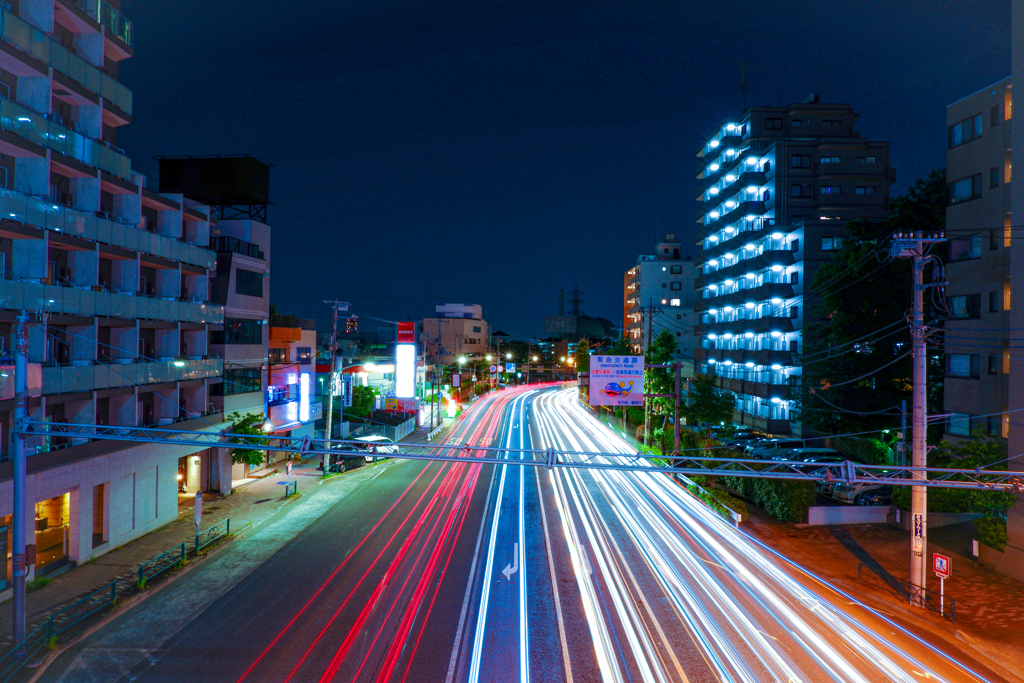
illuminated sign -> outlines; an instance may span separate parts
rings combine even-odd
[[[506,363],[505,366],[505,372],[509,373],[513,373],[516,372],[516,364],[514,363]]]
[[[404,344],[396,344],[395,381],[395,396],[401,398],[415,397],[415,379],[416,349],[414,344]]]
[[[310,375],[307,371],[300,374],[299,391],[299,420],[307,423],[310,419]]]
[[[413,344],[415,341],[415,323],[411,322],[399,322],[397,325],[397,340],[398,344]]]
[[[419,400],[416,398],[397,398],[389,397],[385,399],[384,410],[390,412],[415,412],[419,406]]]
[[[644,360],[642,356],[603,356],[595,355],[591,357],[590,380],[590,405],[627,406],[643,406]]]

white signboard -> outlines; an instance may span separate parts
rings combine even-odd
[[[643,406],[643,398],[644,360],[642,356],[613,356],[593,355],[590,364],[590,405],[627,406]]]

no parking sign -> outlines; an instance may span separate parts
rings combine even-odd
[[[941,555],[937,553],[933,553],[933,569],[937,577],[944,579],[950,577],[951,573],[951,558]]]

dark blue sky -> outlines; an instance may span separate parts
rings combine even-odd
[[[480,302],[490,323],[517,336],[539,335],[546,315],[557,314],[558,289],[582,288],[585,312],[620,322],[622,273],[666,231],[694,241],[695,149],[723,116],[739,114],[739,63],[748,61],[747,105],[790,103],[816,91],[824,101],[850,102],[861,113],[860,133],[891,142],[900,193],[914,179],[944,165],[945,105],[1009,74],[1009,0],[701,2],[513,0],[438,1],[358,0],[287,3],[258,0],[123,0],[123,10],[136,24],[136,55],[122,69],[122,78],[135,92],[135,120],[118,138],[141,171],[155,176],[153,155],[251,153],[271,161],[272,299],[283,312],[328,321],[327,297],[351,301],[362,314],[391,319],[419,319],[444,302]]]

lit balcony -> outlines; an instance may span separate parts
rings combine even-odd
[[[137,228],[132,225],[104,218],[89,212],[81,211],[22,193],[0,188],[0,219],[15,221],[117,246],[179,262],[195,265],[208,270],[215,267],[217,256],[209,249]]]
[[[131,162],[127,156],[104,144],[75,132],[19,104],[0,98],[0,128],[38,145],[51,149],[83,163],[106,171],[115,176],[126,179],[131,177]],[[22,152],[15,150],[13,155],[26,156]]]
[[[184,360],[179,359],[175,361],[111,363],[98,363],[76,366],[43,367],[42,372],[42,394],[76,393],[112,388],[220,377],[223,373],[223,361],[219,359]]]
[[[142,319],[214,324],[222,324],[224,317],[223,306],[201,302],[189,302],[172,299],[161,299],[122,293],[109,292],[90,288],[68,287],[44,284],[25,280],[2,280],[0,284],[0,309],[27,310],[86,317],[106,317],[128,319]]]
[[[61,44],[10,11],[3,9],[0,13],[0,38],[20,51],[65,75],[115,105],[127,114],[132,114],[132,93],[128,88],[72,52]],[[7,61],[13,59],[0,51],[0,67],[7,69]],[[19,73],[24,67],[24,63],[13,65],[19,75],[29,75]]]

